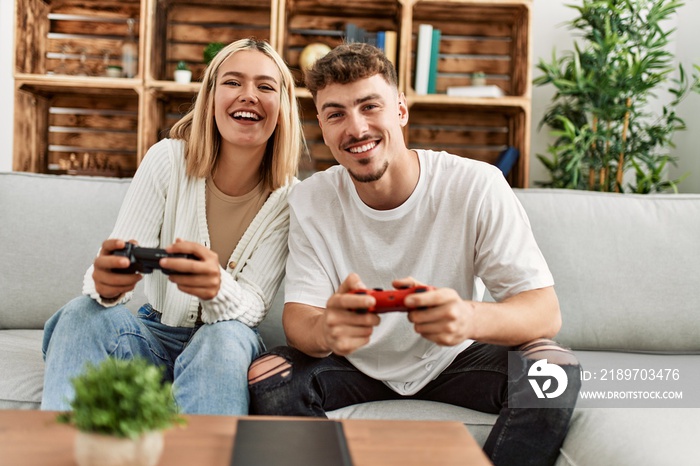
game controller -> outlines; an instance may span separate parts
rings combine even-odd
[[[353,294],[370,295],[374,297],[376,301],[375,306],[365,309],[356,309],[355,312],[370,312],[375,313],[398,312],[407,312],[415,309],[413,308],[407,308],[404,304],[404,298],[410,294],[430,291],[436,288],[432,286],[420,285],[414,287],[410,287],[393,290],[371,289],[373,290],[364,289],[360,289],[349,291]]]
[[[184,258],[188,259],[199,260],[197,256],[191,254],[177,253],[167,253],[164,249],[140,247],[127,242],[124,248],[112,251],[112,255],[127,257],[130,261],[130,265],[126,268],[115,268],[111,271],[115,273],[130,274],[138,272],[144,274],[152,273],[155,270],[160,270],[165,274],[174,274],[179,273],[172,270],[163,268],[159,264],[160,259],[165,258]]]

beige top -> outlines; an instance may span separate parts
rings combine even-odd
[[[272,191],[265,188],[262,181],[250,192],[242,196],[230,196],[220,191],[210,177],[206,181],[206,215],[211,243],[210,248],[218,254],[221,266],[227,270],[227,262],[236,246],[256,215],[260,210]],[[231,264],[229,268],[235,268],[235,264]]]

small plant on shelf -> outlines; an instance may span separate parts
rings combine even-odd
[[[174,73],[174,78],[176,82],[181,83],[188,83],[191,81],[192,73],[189,67],[185,61],[181,60],[176,64],[176,69]]]
[[[163,369],[153,365],[142,359],[125,360],[109,358],[96,365],[88,363],[84,372],[72,380],[75,395],[71,405],[72,411],[60,413],[57,420],[75,427],[78,431],[75,448],[76,458],[80,465],[109,464],[107,459],[97,457],[104,453],[108,458],[125,453],[116,453],[110,449],[116,445],[134,454],[154,454],[156,459],[133,458],[134,464],[156,464],[162,451],[163,441],[163,430],[184,423],[184,419],[180,416],[172,394],[172,384],[163,381]],[[134,448],[134,443],[144,447]]]

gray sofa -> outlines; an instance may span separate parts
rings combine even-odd
[[[643,368],[652,364],[678,370],[685,389],[683,401],[660,409],[644,403],[626,404],[621,400],[604,407],[579,403],[558,462],[562,465],[663,465],[700,464],[695,443],[700,436],[700,413],[698,373],[700,369],[700,195],[637,196],[533,189],[516,191],[529,216],[536,237],[554,275],[565,322],[557,340],[573,348],[586,368]],[[42,391],[43,363],[40,350],[43,324],[65,302],[80,294],[82,275],[111,229],[130,180],[54,176],[19,173],[0,173],[0,398],[0,409],[38,409]],[[450,419],[463,421],[478,441],[483,443],[496,416],[436,403],[411,401],[358,404],[330,413],[332,418],[354,417],[396,419]],[[284,342],[280,320],[282,301],[281,293],[260,330],[268,347]],[[131,305],[134,310],[145,298],[138,292]],[[679,388],[668,380],[667,388]]]

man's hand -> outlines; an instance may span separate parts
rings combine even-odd
[[[431,291],[409,295],[405,299],[406,306],[417,309],[408,313],[408,320],[414,324],[415,331],[428,340],[444,346],[455,346],[468,339],[504,346],[514,346],[539,338],[553,338],[561,327],[561,317],[558,301],[552,286],[520,292],[498,303],[463,300],[454,289],[442,288]],[[425,285],[409,277],[392,282],[395,287]]]
[[[462,300],[455,290],[448,288],[441,288],[423,293],[416,293],[405,297],[406,306],[417,309],[408,313],[408,320],[414,324],[414,330],[424,338],[440,345],[447,346],[457,345],[470,338],[474,327],[474,307],[472,302]]]
[[[126,242],[118,239],[108,239],[102,243],[102,247],[99,254],[94,262],[94,268],[92,276],[95,284],[95,288],[98,293],[103,299],[108,301],[117,299],[124,294],[134,289],[137,283],[141,280],[142,276],[136,273],[130,274],[124,274],[114,273],[112,269],[129,267],[130,263],[129,259],[125,257],[111,255],[114,250],[125,248]],[[130,243],[137,244],[136,241],[131,240]]]
[[[203,300],[213,299],[218,293],[221,285],[220,266],[217,254],[201,244],[182,240],[178,238],[176,242],[166,248],[166,252],[171,253],[193,254],[201,260],[195,260],[183,258],[162,258],[159,263],[161,267],[174,271],[167,277],[171,282],[175,283],[181,291],[198,297]]]
[[[346,278],[335,293],[327,302],[326,308],[322,318],[322,329],[326,346],[337,355],[346,356],[369,342],[374,327],[380,324],[380,318],[377,314],[357,312],[358,309],[367,309],[375,304],[375,300],[372,296],[349,294],[350,290],[365,288],[358,275],[353,273]]]

